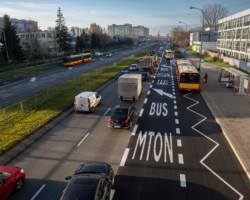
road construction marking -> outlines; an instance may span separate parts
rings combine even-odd
[[[136,124],[133,129],[132,134],[132,136],[134,136],[137,130],[138,126],[138,124]]]
[[[204,161],[216,150],[219,145],[219,143],[214,140],[203,133],[195,128],[197,126],[207,119],[206,117],[195,111],[190,108],[200,103],[197,101],[187,96],[193,93],[191,92],[185,95],[184,96],[184,97],[194,102],[195,103],[186,108],[188,109],[188,110],[198,115],[203,118],[198,123],[194,124],[191,128],[201,135],[208,139],[210,141],[214,143],[215,145],[200,161],[201,164],[206,168],[220,180],[232,190],[239,195],[239,200],[241,200],[245,197],[244,196],[227,182],[213,170],[204,163]]]
[[[143,107],[140,111],[139,116],[140,118],[143,114],[144,110]]]
[[[177,139],[177,145],[178,147],[182,147],[182,141],[179,139]]]
[[[178,154],[178,158],[179,164],[184,164],[183,154]]]
[[[108,108],[108,109],[104,114],[105,117],[106,115],[110,110],[112,108]]]
[[[176,134],[180,134],[180,128],[176,128]]]
[[[120,166],[124,167],[127,159],[127,157],[129,153],[130,149],[128,148],[126,148],[121,161],[120,164]]]
[[[180,174],[180,186],[183,187],[187,187],[186,184],[186,179],[185,174]]]
[[[83,141],[87,138],[90,133],[89,131],[78,144],[77,147],[79,147]]]
[[[31,199],[32,200],[34,200],[36,198],[46,185],[45,183],[43,186],[42,184],[42,186]]]

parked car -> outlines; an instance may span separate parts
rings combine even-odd
[[[137,114],[137,112],[134,106],[132,105],[130,106],[116,106],[112,112],[109,120],[108,121],[108,127],[113,128],[128,128],[126,129],[132,128],[133,124],[133,120],[136,118]]]
[[[77,111],[88,112],[93,112],[96,106],[97,107],[100,103],[101,105],[101,95],[98,94],[98,93],[90,91],[86,91],[88,92],[83,92],[75,96],[74,103],[74,109],[77,113]]]
[[[75,199],[94,200],[108,200],[110,199],[111,189],[114,182],[114,172],[111,166],[111,165],[104,163],[88,163],[86,164],[80,165],[76,170],[73,176],[69,176],[64,179],[69,180],[71,180],[70,181],[67,186],[62,195],[61,200],[71,200]]]
[[[138,69],[138,68],[137,64],[131,64],[129,68],[130,71],[137,71]]]
[[[18,167],[12,166],[0,166],[0,196],[1,200],[4,200],[8,198],[8,197],[12,192],[21,190],[23,188],[25,180],[25,173],[23,169]]]
[[[141,72],[142,77],[142,81],[146,81],[144,82],[149,81],[149,80],[150,77],[149,72]]]
[[[107,53],[109,54],[106,54],[107,59],[108,58],[112,57],[112,53]]]

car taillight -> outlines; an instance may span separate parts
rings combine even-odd
[[[110,119],[108,121],[109,123],[113,123],[114,121]]]
[[[74,106],[76,106],[76,99],[74,99]]]
[[[127,119],[126,121],[121,122],[123,123],[128,123]]]
[[[90,109],[90,100],[88,98],[88,106]]]

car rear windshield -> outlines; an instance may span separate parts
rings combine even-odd
[[[128,109],[115,109],[112,115],[112,116],[121,117],[126,117],[128,112]]]

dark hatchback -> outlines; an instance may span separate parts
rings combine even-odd
[[[133,121],[137,114],[135,107],[133,105],[131,106],[119,106],[115,107],[115,108],[111,114],[110,118],[108,122],[108,127],[113,128],[132,128],[133,124]]]
[[[142,81],[146,81],[144,82],[149,81],[149,72],[141,72],[142,77]]]
[[[69,176],[64,179],[69,180],[71,180],[70,181],[67,186],[62,195],[61,200],[70,200],[74,199],[89,200],[109,200],[111,192],[111,190],[114,180],[114,172],[112,168],[109,164],[103,163],[87,163],[89,164],[84,164],[79,166],[75,172],[73,176]]]

